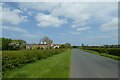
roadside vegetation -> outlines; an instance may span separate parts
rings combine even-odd
[[[62,50],[61,54],[55,55],[51,57],[37,61],[33,63],[29,64],[26,65],[20,68],[18,68],[11,70],[7,70],[3,76],[3,78],[69,78],[70,74],[70,67],[71,55],[71,51],[72,50],[68,49],[67,50],[63,52]],[[26,54],[25,52],[24,54]],[[30,52],[29,54],[31,54]]]
[[[22,50],[26,48],[26,41],[22,40],[13,40],[9,38],[0,38],[1,41],[2,39],[2,42],[0,44],[3,46],[0,46],[0,50]]]
[[[2,77],[2,51],[0,51],[0,80]]]
[[[67,78],[69,76],[70,58],[70,52],[71,44],[67,43],[66,44],[62,44],[58,47],[60,48],[55,48],[52,46],[51,45],[53,41],[47,37],[43,37],[37,45],[35,45],[29,46],[31,48],[27,49],[26,46],[28,46],[27,41],[22,40],[18,40],[7,38],[0,38],[0,42],[2,39],[2,42],[0,44],[0,49],[2,53],[2,72],[3,77],[7,77],[5,78],[12,77],[20,77],[18,78],[25,77],[29,78],[31,77],[35,78],[40,77],[46,77],[44,78],[55,77],[55,78],[62,77]],[[27,71],[24,73],[25,69]],[[58,74],[57,72],[58,70]]]
[[[16,50],[25,50],[27,45],[29,44],[24,40],[16,40],[18,39],[14,40],[16,39],[4,38],[0,38],[0,50],[4,51],[7,50],[11,50],[9,51]],[[49,37],[45,37],[41,39],[40,42],[41,42],[42,41],[47,43],[46,46],[47,44],[47,49],[53,49],[53,47],[51,47],[51,45],[53,41],[54,40],[49,39]],[[66,44],[62,44],[61,43],[60,48],[71,48],[71,44],[69,43],[64,43]],[[38,49],[36,50],[44,49],[39,47],[33,46],[35,47],[30,48],[33,49]],[[42,43],[38,43],[40,44]]]
[[[120,54],[120,47],[116,45],[112,46],[114,45],[108,46],[109,45],[105,46],[83,46],[85,45],[82,46],[79,48],[88,52],[100,55],[106,57],[111,58],[116,60],[120,60],[120,56],[119,58]]]
[[[11,51],[3,51],[2,54],[3,52],[2,57],[2,69],[4,73],[6,70],[11,70],[15,68],[18,68],[19,66],[19,68],[26,64],[34,62],[38,60],[44,59],[48,57],[52,56],[56,54],[63,53],[61,52],[65,51],[65,49],[48,49],[44,50],[25,50]]]

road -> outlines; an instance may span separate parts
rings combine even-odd
[[[73,49],[72,53],[72,57],[71,70],[71,78],[118,78],[118,61],[114,60],[104,57],[94,54],[90,53],[77,49]]]

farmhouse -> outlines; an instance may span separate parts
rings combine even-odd
[[[26,49],[44,49],[48,48],[48,49],[52,48],[56,49],[60,48],[60,45],[62,44],[52,44],[53,41],[46,37],[42,39],[39,44],[28,44],[26,45]]]
[[[48,46],[43,44],[27,44],[26,47],[26,49],[44,49],[48,48]]]
[[[51,44],[51,48],[52,47],[55,49],[61,48],[60,47],[61,44]]]
[[[51,46],[49,46],[46,44],[27,44],[26,47],[26,49],[41,49],[52,48],[56,49],[60,48],[60,45],[62,44],[51,44]]]

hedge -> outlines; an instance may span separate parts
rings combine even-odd
[[[85,49],[95,51],[101,53],[106,53],[111,55],[120,56],[120,48],[87,48]]]
[[[64,49],[49,49],[45,50],[26,50],[12,51],[3,51],[2,54],[2,68],[3,72],[9,69],[12,70],[10,69],[14,69],[14,68],[23,66],[25,64],[31,63],[41,59],[44,59],[48,57],[53,55],[58,54],[64,51]]]

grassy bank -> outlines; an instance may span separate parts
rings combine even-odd
[[[118,60],[119,62],[120,58],[119,56],[116,56],[104,53],[101,53],[89,50],[81,49],[82,50],[86,51],[87,52],[95,54],[109,58],[116,60]]]
[[[6,78],[23,78],[21,77],[26,78],[69,78],[70,70],[71,53],[71,50],[68,50],[60,54],[56,55],[55,55],[51,57],[41,60],[38,61],[30,64],[28,64],[22,67],[15,70],[10,70],[6,71],[3,77]]]
[[[2,76],[2,51],[0,51],[0,80]]]

